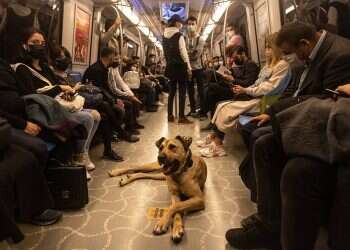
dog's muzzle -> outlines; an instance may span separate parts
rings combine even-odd
[[[180,162],[177,160],[176,159],[171,161],[168,159],[166,155],[161,153],[161,154],[158,155],[158,162],[162,168],[162,170],[165,175],[169,175],[176,172],[179,168],[180,166]]]

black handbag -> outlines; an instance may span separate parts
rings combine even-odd
[[[53,197],[56,209],[78,209],[83,207],[89,202],[87,180],[85,167],[81,166],[72,166],[64,165],[59,162],[55,160],[50,160],[46,171],[46,175],[49,187]]]
[[[6,149],[11,143],[11,127],[7,120],[4,119],[0,117],[0,151],[2,151]]]

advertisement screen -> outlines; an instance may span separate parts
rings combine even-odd
[[[187,17],[186,3],[162,3],[162,19],[168,21],[172,16],[176,14],[178,15],[185,21]]]

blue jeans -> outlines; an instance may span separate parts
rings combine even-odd
[[[76,143],[76,153],[87,153],[89,150],[91,142],[96,132],[99,125],[101,119],[99,115],[98,114],[98,118],[91,113],[95,110],[88,109],[84,109],[81,111],[79,111],[72,114],[74,118],[78,120],[86,129],[87,133],[87,138],[83,140],[78,140]]]

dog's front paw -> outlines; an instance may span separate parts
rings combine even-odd
[[[174,223],[172,230],[172,240],[174,243],[178,243],[181,242],[182,239],[184,235],[184,228],[182,224],[183,223]]]
[[[159,235],[163,234],[167,232],[169,227],[169,220],[166,215],[165,217],[164,217],[158,222],[154,228],[153,233],[153,234],[158,235]]]

